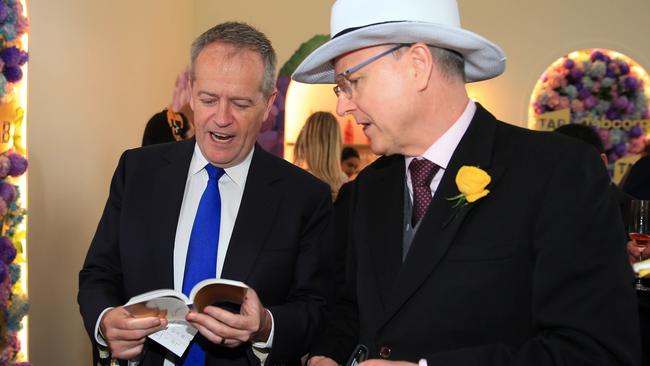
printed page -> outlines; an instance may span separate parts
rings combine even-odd
[[[175,322],[173,323],[169,323],[167,329],[149,335],[150,338],[170,350],[179,357],[181,357],[189,345],[198,330],[186,322]]]

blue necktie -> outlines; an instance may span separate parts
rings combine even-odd
[[[219,178],[225,173],[224,169],[207,164],[205,168],[209,176],[209,180],[200,200],[194,221],[190,237],[184,272],[182,291],[185,295],[189,295],[194,285],[206,278],[216,278],[216,263],[220,228],[221,200],[218,185]],[[205,365],[205,352],[198,343],[193,342],[183,365]]]

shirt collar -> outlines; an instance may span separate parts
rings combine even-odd
[[[245,185],[247,174],[252,160],[252,156],[255,149],[255,145],[251,150],[243,161],[236,165],[225,169],[225,174],[236,184],[241,187]],[[190,176],[200,173],[209,162],[204,156],[197,143],[196,142],[189,170]]]
[[[470,99],[464,111],[454,124],[419,157],[405,157],[405,163],[407,170],[410,163],[414,158],[424,158],[434,163],[444,170],[447,166],[456,148],[467,129],[476,111],[476,103]]]

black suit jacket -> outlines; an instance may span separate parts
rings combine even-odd
[[[346,241],[349,250],[346,287],[325,332],[312,350],[312,355],[326,355],[345,363],[356,342],[369,346],[370,356],[417,362],[419,358],[427,358],[429,366],[517,365],[636,365],[639,359],[639,333],[631,270],[626,258],[624,230],[617,207],[609,191],[609,179],[601,161],[594,151],[559,135],[529,131],[500,122],[478,105],[475,116],[453,155],[426,214],[423,218],[406,259],[402,262],[405,168],[403,156],[382,157],[365,169],[351,185],[350,202],[339,207],[348,207]],[[477,166],[488,172],[492,179],[488,195],[473,203],[458,208],[448,199],[459,194],[455,181],[456,174],[463,165]]]
[[[241,203],[222,271],[222,277],[245,282],[257,292],[262,302],[273,314],[275,327],[273,347],[266,364],[294,363],[306,352],[323,315],[325,300],[329,295],[329,280],[333,263],[332,247],[331,200],[328,186],[302,170],[266,152],[258,145],[253,155]],[[99,315],[105,308],[119,306],[135,295],[160,288],[173,288],[173,250],[177,224],[195,140],[189,140],[126,151],[122,156],[112,181],[109,198],[79,277],[78,301],[87,331],[94,342],[94,328]],[[250,344],[233,350],[215,345],[207,355],[207,365],[245,365],[259,363],[252,353]],[[163,350],[151,341],[143,365],[161,365]]]

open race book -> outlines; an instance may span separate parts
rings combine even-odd
[[[185,320],[185,315],[192,309],[200,313],[207,305],[216,305],[239,314],[239,308],[243,301],[248,286],[238,281],[223,279],[206,279],[196,284],[193,288],[189,297],[178,291],[167,289],[155,290],[133,297],[124,305],[124,309],[136,318],[147,317],[164,317],[169,321],[167,329],[148,335],[151,339],[159,343],[180,357],[186,350],[198,330]]]

